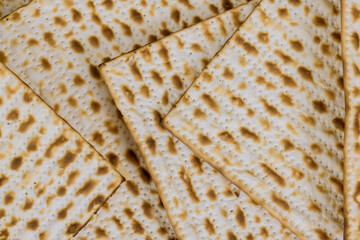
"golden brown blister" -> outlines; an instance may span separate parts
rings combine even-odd
[[[31,90],[11,72],[0,63],[0,120],[0,139],[1,143],[0,152],[0,239],[69,239],[76,234],[94,213],[118,187],[122,181],[122,177],[76,132],[51,109]]]
[[[167,113],[205,66],[253,9],[256,2],[252,2],[245,6],[236,8],[223,14],[178,32],[163,39],[106,63],[101,67],[101,72],[117,105],[124,116],[124,120],[136,141],[158,189],[175,230],[180,238],[185,239],[292,239],[297,238],[283,227],[277,220],[273,218],[262,208],[254,203],[249,197],[227,181],[217,172],[163,128],[161,121],[163,116]]]
[[[342,76],[342,63],[340,47],[340,1],[277,0],[263,0],[260,5],[234,35],[198,78],[163,122],[167,128],[232,182],[246,192],[286,226],[303,239],[343,239],[343,197],[342,193],[343,171],[343,142],[345,109]]]
[[[206,2],[194,0],[160,0],[140,0],[130,1],[96,0],[92,1],[74,0],[53,1],[49,0],[34,0],[27,6],[4,18],[0,23],[0,60],[24,80],[62,117],[105,157],[128,181],[114,195],[109,202],[116,207],[116,211],[100,210],[96,217],[77,236],[89,238],[97,238],[97,233],[104,232],[111,238],[142,239],[146,236],[153,238],[171,238],[176,237],[161,203],[156,188],[136,147],[122,120],[121,114],[117,109],[108,90],[99,73],[97,65],[119,55],[161,38],[173,32],[246,2],[245,0],[210,0]],[[153,206],[154,218],[145,218],[140,206],[146,206],[149,202]],[[129,212],[129,208],[135,215],[120,226],[114,219],[122,219],[123,212]],[[97,231],[98,227],[105,231]]]
[[[344,172],[344,196],[345,230],[345,239],[350,240],[358,239],[360,235],[360,203],[359,199],[360,195],[360,177],[359,173],[360,169],[359,160],[359,114],[360,104],[359,100],[360,88],[358,81],[360,74],[359,68],[360,64],[359,36],[360,32],[360,6],[357,1],[349,0],[344,0],[342,3],[342,46],[344,61],[344,76],[345,96],[347,108],[345,122],[345,142],[344,153],[345,157]]]
[[[1,19],[14,11],[19,8],[28,4],[31,0],[0,0],[0,19]]]

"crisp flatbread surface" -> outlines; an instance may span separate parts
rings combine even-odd
[[[122,181],[122,177],[118,174],[108,162],[104,159],[47,105],[10,71],[0,64],[0,160],[0,239],[70,239],[88,220],[94,213],[118,187]]]
[[[49,105],[105,157],[127,180],[111,201],[119,208],[115,211],[100,210],[97,216],[78,235],[96,238],[101,229],[105,231],[109,237],[131,239],[147,236],[154,238],[171,238],[175,236],[154,184],[132,138],[121,119],[121,114],[116,107],[108,90],[96,66],[103,62],[163,37],[173,32],[247,2],[246,0],[208,0],[204,1],[190,0],[144,0],[124,1],[102,0],[87,1],[81,0],[34,0],[28,5],[5,17],[0,23],[0,60],[23,80]],[[147,218],[143,213],[141,206],[148,206],[149,202],[153,209],[154,217]],[[120,228],[117,219],[122,219],[124,214],[130,218]],[[122,197],[124,191],[129,191]]]
[[[19,8],[27,4],[32,0],[0,0],[0,19],[1,19],[14,11]]]
[[[175,230],[181,239],[295,239],[295,237],[261,207],[253,202],[248,196],[232,185],[200,158],[163,128],[160,121],[176,102],[195,78],[253,9],[256,2],[252,2],[245,6],[238,7],[223,14],[171,35],[159,41],[117,58],[101,66],[101,72],[119,109],[123,113],[124,120],[138,145],[150,172],[155,182]]]
[[[342,74],[342,62],[340,44],[340,1],[263,0],[258,7],[211,62],[164,120],[164,125],[181,140],[230,180],[247,193],[302,239],[343,239],[343,196],[342,192],[343,172],[343,152],[344,118],[345,109]]]
[[[360,235],[360,168],[359,157],[360,153],[359,132],[360,86],[359,82],[360,72],[360,51],[359,47],[360,21],[360,6],[358,1],[348,0],[344,0],[342,3],[342,41],[344,64],[344,80],[347,109],[346,113],[345,144],[344,153],[345,157],[344,172],[344,201],[345,225],[345,239],[352,240],[358,239]]]

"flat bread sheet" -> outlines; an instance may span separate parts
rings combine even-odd
[[[345,239],[352,240],[358,239],[360,235],[360,161],[359,157],[360,153],[359,135],[360,91],[359,76],[360,78],[360,49],[359,45],[360,25],[360,5],[358,1],[350,0],[342,0],[342,46],[344,62],[344,77],[346,101],[347,108],[345,122],[345,145],[344,152],[345,156],[344,173],[344,197],[345,201],[344,205],[345,221]]]
[[[159,201],[157,191],[145,165],[128,131],[125,126],[109,92],[99,73],[97,65],[107,60],[161,38],[173,32],[247,2],[246,0],[208,0],[204,1],[192,0],[140,0],[124,1],[102,0],[87,1],[81,0],[34,0],[28,5],[11,14],[0,21],[0,60],[25,81],[33,90],[107,159],[126,178],[129,188],[140,194],[134,194],[130,191],[122,198],[118,194],[114,200],[120,208],[115,211],[100,211],[98,215],[105,214],[97,219],[120,219],[124,211],[129,212],[127,201],[131,199],[131,211],[135,213],[133,218],[149,231],[142,234],[134,234],[126,228],[118,228],[118,232],[112,231],[115,237],[120,235],[131,239],[137,237],[149,236],[153,238],[172,238],[174,234],[165,211]],[[154,213],[154,219],[140,218],[143,214],[140,206],[151,202]],[[96,227],[104,229],[104,222],[93,219],[94,228],[86,230],[90,237],[96,238]],[[112,229],[117,229],[115,222]]]
[[[303,239],[343,239],[343,176],[344,116],[345,110],[340,35],[340,1],[322,0],[318,1],[306,0],[263,0],[258,7],[211,62],[175,107],[163,121],[165,127],[224,175],[228,179],[247,193],[286,226]]]
[[[24,6],[28,4],[31,0],[0,0],[0,19],[1,19],[14,11],[19,8]]]
[[[75,131],[63,120],[15,75],[0,63],[0,183],[0,239],[69,239],[80,230],[80,229],[105,201],[118,187],[123,179],[115,169],[104,159]]]
[[[256,3],[254,1],[245,6],[241,6],[187,29],[182,30],[159,41],[122,56],[102,65],[100,69],[103,76],[118,107],[123,114],[124,120],[137,143],[150,172],[156,184],[166,209],[179,238],[184,239],[296,239],[296,237],[245,194],[225,180],[223,176],[213,169],[183,144],[164,129],[161,123],[162,116],[167,113],[210,60],[245,19],[253,9]]]

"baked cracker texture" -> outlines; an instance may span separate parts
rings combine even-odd
[[[200,23],[190,28],[182,30],[159,41],[122,56],[102,65],[100,69],[103,77],[108,86],[116,104],[122,113],[124,120],[138,145],[151,175],[155,181],[161,197],[178,237],[182,239],[296,239],[296,237],[263,209],[255,203],[244,193],[231,184],[218,172],[212,168],[162,127],[161,118],[168,112],[210,60],[252,11],[257,2],[253,1],[247,5],[236,8],[218,16]]]
[[[104,158],[99,154],[30,89],[9,70],[0,63],[0,113],[1,117],[0,128],[0,220],[0,239],[71,239],[105,201],[118,187],[123,179]]]
[[[360,86],[359,82],[360,72],[359,68],[360,64],[359,38],[360,30],[360,4],[356,1],[346,0],[342,2],[342,45],[344,64],[344,74],[345,96],[347,107],[345,121],[345,144],[344,153],[345,157],[344,172],[344,194],[345,232],[345,239],[352,240],[358,239],[360,235],[360,173],[359,154],[360,150],[359,139],[359,115],[360,103],[359,99],[360,93]]]
[[[340,1],[280,0],[263,0],[257,8],[212,61],[163,121],[164,126],[232,182],[247,193],[299,237],[303,239],[343,239],[343,150],[345,109],[341,51],[340,22]]]
[[[171,238],[175,236],[154,184],[131,136],[123,123],[121,114],[117,109],[107,88],[101,77],[97,67],[100,63],[163,37],[173,32],[247,2],[246,0],[218,0],[196,1],[143,0],[125,1],[99,0],[94,1],[74,0],[53,1],[49,0],[34,0],[28,5],[5,17],[0,23],[0,60],[19,76],[50,106],[104,156],[127,180],[108,202],[117,206],[116,210],[101,209],[79,235],[97,239],[96,233],[102,233],[101,229],[114,238],[132,239],[147,236],[154,238]],[[154,217],[146,218],[141,207],[151,204]],[[117,219],[121,219],[125,212],[131,219],[119,225]]]

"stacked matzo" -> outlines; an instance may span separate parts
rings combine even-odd
[[[360,233],[360,161],[359,157],[360,153],[359,136],[360,127],[359,123],[360,104],[359,100],[360,94],[360,86],[359,82],[360,72],[360,40],[359,36],[360,32],[360,6],[358,1],[346,0],[342,2],[342,41],[344,60],[344,77],[347,109],[346,116],[345,147],[344,152],[345,156],[344,173],[345,171],[344,182],[344,194],[345,202],[344,206],[345,220],[345,235],[346,239],[353,240],[359,239]]]
[[[236,185],[242,189],[302,239],[343,239],[343,203],[342,188],[344,116],[345,108],[342,81],[342,62],[340,48],[340,1],[284,0],[263,0],[259,6],[208,66],[164,121],[167,127],[184,142]]]
[[[121,176],[87,143],[66,123],[58,116],[36,95],[10,71],[0,64],[0,185],[0,239],[69,239],[85,224],[92,215],[117,188],[122,180]]]
[[[0,64],[0,111],[4,110],[0,126],[0,168],[0,239],[68,239],[76,235],[73,239],[229,239],[342,239],[345,225],[345,239],[360,239],[359,203],[358,130],[357,87],[358,65],[360,2],[353,0],[263,0],[251,14],[260,0],[249,1],[245,0],[119,0],[0,0],[0,54],[0,59],[9,69]],[[346,102],[343,91],[341,41],[344,49]],[[48,105],[42,102],[15,74],[25,81]],[[346,162],[343,166],[344,132]],[[343,28],[340,34],[341,1]],[[112,166],[126,178],[120,186],[122,179]],[[343,217],[343,197],[345,201],[345,224]],[[104,62],[101,71],[96,67]]]
[[[0,60],[28,83],[47,103],[120,171],[127,180],[111,200],[113,204],[119,206],[116,211],[101,210],[89,225],[92,229],[84,229],[82,234],[96,236],[98,228],[103,229],[109,222],[111,226],[105,229],[113,237],[131,238],[149,236],[155,238],[172,238],[174,234],[154,184],[130,135],[122,122],[120,114],[98,72],[97,65],[124,52],[132,50],[187,26],[246,2],[242,0],[231,1],[227,0],[188,1],[150,0],[123,1],[101,0],[92,1],[74,0],[55,1],[51,0],[34,0],[27,6],[4,18],[0,23]],[[141,207],[150,204],[153,209],[154,217],[145,218]],[[119,228],[118,220],[127,215],[129,220]]]
[[[262,208],[254,203],[248,196],[236,189],[218,173],[164,129],[161,123],[162,117],[167,113],[209,61],[223,45],[234,32],[239,24],[248,16],[257,2],[253,2],[246,6],[238,8],[178,32],[157,42],[120,57],[102,66],[101,72],[119,109],[123,114],[124,120],[133,136],[155,181],[173,225],[181,239],[292,239],[296,238],[288,232],[283,230],[281,224],[273,218]]]

